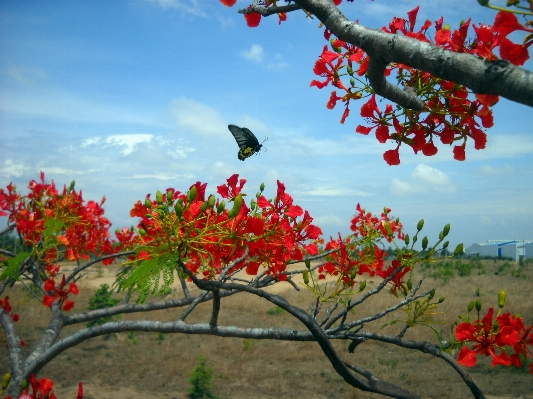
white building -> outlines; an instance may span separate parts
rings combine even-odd
[[[466,248],[465,253],[471,256],[490,257],[509,258],[517,262],[521,257],[528,258],[533,258],[533,240],[491,240],[481,243],[476,243]]]

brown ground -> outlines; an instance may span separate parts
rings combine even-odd
[[[140,333],[129,335],[124,333],[105,338],[96,338],[65,351],[43,369],[40,375],[50,378],[56,383],[55,391],[60,399],[75,399],[79,380],[83,382],[86,399],[187,398],[190,371],[196,366],[198,356],[206,356],[208,366],[214,367],[213,390],[218,397],[239,399],[302,398],[310,399],[335,398],[375,398],[379,396],[358,391],[347,384],[336,374],[316,343],[294,343],[278,341],[262,341],[175,334],[166,334],[158,341],[156,334]],[[373,343],[366,343],[357,348],[354,354],[347,353],[347,344],[339,342],[335,345],[343,355],[385,380],[402,385],[425,398],[467,398],[471,396],[463,383],[449,367],[430,356]],[[502,287],[508,291],[507,311],[521,314],[529,325],[533,323],[532,292],[533,264],[529,264],[528,279],[494,275],[497,265],[490,260],[486,265],[488,274],[454,278],[447,286],[428,277],[424,287],[437,287],[437,297],[445,296],[446,300],[439,309],[445,313],[438,319],[447,321],[447,325],[435,325],[446,337],[456,314],[464,313],[469,300],[476,299],[474,293],[479,287],[485,308],[496,305],[496,294]],[[500,367],[491,370],[488,358],[470,371],[474,380],[483,390],[489,399],[533,399],[533,377],[524,370]],[[269,314],[273,307],[269,302],[244,294],[223,299],[220,325],[302,327],[287,314]],[[30,349],[44,330],[49,311],[26,294],[13,292],[9,293],[14,309],[22,315],[17,327]],[[112,282],[116,267],[97,268],[80,281],[80,293],[73,311],[85,310],[89,297],[100,284]],[[304,289],[299,293],[286,284],[280,286],[281,292],[291,301],[306,309],[313,296]],[[358,311],[357,316],[363,316],[394,302],[394,297],[387,293]],[[201,305],[199,313],[189,316],[187,322],[208,322],[209,305]],[[434,339],[428,329],[418,328],[406,336],[413,339]],[[158,311],[153,317],[162,320],[175,320],[182,311]],[[7,371],[6,351],[0,351],[0,377]],[[124,319],[148,319],[146,315],[127,315]],[[80,329],[72,326],[62,336]],[[177,289],[170,295],[175,297],[181,292]],[[387,327],[384,332],[395,331],[394,327]]]

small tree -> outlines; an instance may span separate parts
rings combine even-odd
[[[103,283],[95,292],[94,296],[89,299],[89,310],[106,309],[114,306],[122,300],[116,298],[112,298],[112,294],[109,290],[109,285]],[[87,323],[87,327],[104,324],[112,320],[112,317],[108,316],[109,317],[104,317],[98,318]]]
[[[211,388],[212,383],[211,379],[214,368],[206,368],[206,358],[201,356],[197,359],[199,360],[199,364],[191,373],[189,380],[191,387],[189,390],[189,398],[193,399],[210,398],[216,399],[217,397],[212,393]]]

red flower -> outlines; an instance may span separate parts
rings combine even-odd
[[[386,151],[383,156],[384,160],[391,166],[398,165],[400,164],[399,149],[400,148],[395,148],[397,149]]]
[[[261,14],[254,12],[250,13],[244,14],[244,17],[248,26],[249,27],[253,28],[258,26],[260,23],[261,18]]]
[[[246,181],[245,179],[240,179],[238,187],[237,184],[239,174],[235,174],[227,179],[227,185],[223,185],[217,186],[217,191],[223,198],[228,199],[232,199],[237,197],[241,191]]]
[[[496,349],[505,345],[515,345],[520,339],[518,333],[511,326],[506,326],[494,328],[492,320],[493,318],[493,308],[490,308],[486,315],[481,321],[477,320],[473,324],[465,322],[458,325],[456,329],[456,339],[461,342],[475,342],[473,349],[469,349],[466,345],[462,348],[458,356],[458,363],[471,367],[476,366],[477,355],[491,356],[493,360],[491,366],[499,364],[510,366],[511,360],[503,349],[500,354],[496,354]]]
[[[224,6],[231,7],[235,4],[237,0],[220,0],[220,1]]]
[[[72,300],[68,300],[68,295],[71,293],[78,296],[78,287],[74,282],[70,283],[68,290],[65,290],[64,287],[66,283],[65,275],[63,275],[61,285],[58,287],[55,286],[55,281],[50,278],[45,282],[44,286],[44,290],[50,294],[46,294],[43,299],[43,303],[45,306],[50,308],[57,298],[62,306],[62,310],[67,311],[71,310],[74,306],[74,302]]]
[[[464,161],[466,158],[465,149],[465,145],[460,145],[462,146],[454,146],[453,152],[454,156],[454,160],[455,159],[458,161]]]

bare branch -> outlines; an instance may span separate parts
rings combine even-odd
[[[258,13],[265,17],[275,14],[282,13],[292,12],[293,11],[300,10],[302,7],[297,4],[290,4],[283,6],[275,6],[267,8],[257,5],[252,5],[250,8],[238,10],[238,13],[245,14],[254,13]]]
[[[209,325],[212,329],[217,327],[218,317],[220,310],[220,291],[219,289],[215,289],[214,291],[213,289],[213,298],[212,313]]]

